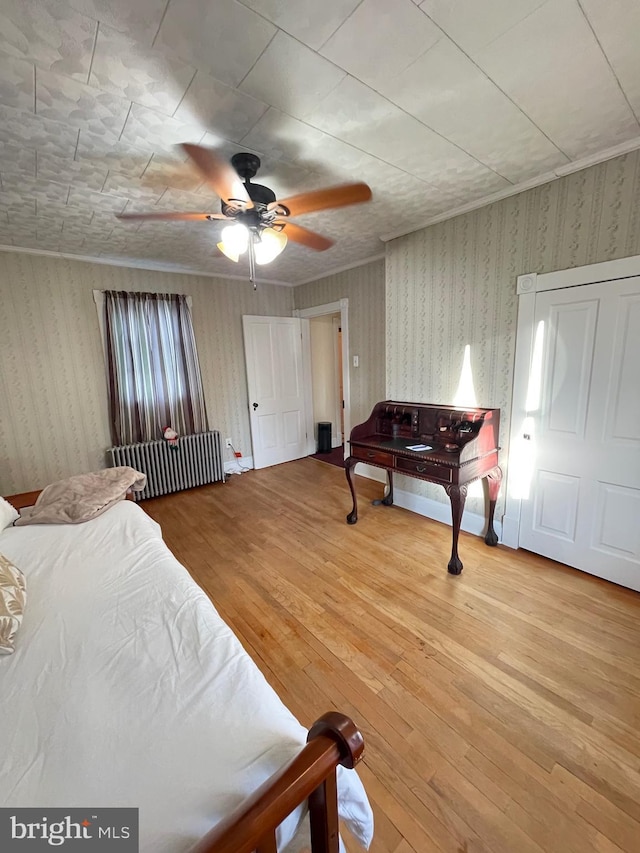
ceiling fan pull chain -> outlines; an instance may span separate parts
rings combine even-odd
[[[249,277],[250,281],[253,285],[254,292],[257,288],[257,284],[255,276],[255,255],[254,242],[255,236],[251,233],[249,241],[249,252],[248,250],[249,258]]]

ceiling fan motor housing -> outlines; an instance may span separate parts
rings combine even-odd
[[[261,160],[256,154],[242,152],[234,155],[231,159],[231,163],[240,177],[244,180],[246,191],[255,206],[255,210],[261,212],[265,210],[267,206],[276,200],[276,195],[271,189],[263,185],[251,183],[252,179],[260,168]],[[222,212],[228,215],[234,216],[234,206],[226,204],[223,199],[222,206]],[[251,211],[244,211],[245,214],[251,214]]]
[[[256,154],[240,152],[232,156],[231,163],[241,178],[245,180],[253,178],[259,169],[261,164],[260,158]]]

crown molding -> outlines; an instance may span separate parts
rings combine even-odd
[[[335,268],[329,270],[305,280],[297,282],[294,286],[296,287],[317,281],[328,277],[337,274],[380,260],[384,260],[386,256],[384,252],[367,258]]]
[[[385,243],[397,238],[411,234],[430,226],[478,209],[493,203],[542,185],[622,155],[640,149],[640,136],[598,153],[564,165],[544,174],[458,207],[452,209],[423,221],[419,226],[413,226],[409,229],[380,235],[380,239]]]
[[[142,269],[152,271],[185,275],[201,276],[219,279],[244,281],[249,284],[249,277],[237,275],[224,275],[203,270],[194,270],[182,268],[177,265],[154,264],[147,262],[138,262],[129,259],[123,260],[116,258],[96,256],[89,256],[31,248],[0,245],[0,251],[28,254],[91,263],[135,269]],[[259,278],[256,283],[290,287],[296,287],[294,283],[277,280]]]

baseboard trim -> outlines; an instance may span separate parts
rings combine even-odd
[[[383,483],[387,482],[386,472],[382,469],[363,463],[358,463],[354,473],[360,476]]]
[[[254,469],[253,456],[244,456],[224,463],[224,468],[225,474],[235,474],[242,473],[242,468]]]
[[[452,526],[450,503],[441,503],[430,498],[400,489],[394,487],[394,504],[422,516]],[[484,536],[486,529],[486,518],[476,513],[464,510],[460,529],[478,536]],[[386,482],[386,474],[384,470],[363,464],[358,464],[357,474],[379,482]],[[494,528],[500,542],[502,542],[503,526],[499,521],[494,520]],[[511,547],[517,547],[505,542]]]
[[[513,549],[519,549],[519,519],[505,515],[502,517],[502,544],[503,544]]]

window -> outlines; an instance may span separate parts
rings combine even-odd
[[[166,427],[170,426],[180,434],[190,434],[206,431],[208,426],[190,307],[186,296],[177,294],[136,293],[104,291],[105,349],[106,353],[112,438],[114,446],[160,439]]]

